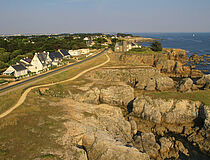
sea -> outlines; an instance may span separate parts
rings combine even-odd
[[[189,58],[192,54],[196,53],[199,55],[210,55],[210,33],[133,33],[133,35],[136,35],[147,38],[160,39],[160,43],[161,42],[163,47],[166,48],[178,48],[186,50],[186,52]],[[210,61],[207,61],[206,58],[208,58],[204,56],[204,63],[197,65],[196,64],[196,69],[202,70],[204,74],[210,74]],[[151,43],[147,42],[142,44],[145,46],[150,46]]]

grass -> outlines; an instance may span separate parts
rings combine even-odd
[[[125,52],[128,54],[136,54],[134,53],[141,54],[157,54],[162,53],[162,51],[156,52],[152,50],[148,47],[143,47],[141,48],[136,48],[129,50],[131,51]]]
[[[173,98],[174,99],[188,99],[194,101],[199,101],[205,104],[206,105],[210,106],[210,90],[200,90],[198,91],[186,93],[170,92],[164,92],[152,93],[148,93],[148,95],[154,98],[158,98],[169,99]]]
[[[18,90],[8,93],[2,96],[0,96],[0,113],[2,113],[8,109],[9,108],[16,103],[21,95],[22,91],[22,89],[18,89]]]
[[[6,80],[2,79],[0,79],[0,84],[3,83],[8,82]]]
[[[55,150],[63,150],[62,146],[56,142],[58,138],[64,134],[65,128],[63,124],[63,120],[58,117],[63,117],[63,113],[62,106],[49,106],[49,102],[56,102],[59,100],[52,97],[51,98],[41,97],[35,90],[29,93],[28,98],[24,104],[17,110],[16,110],[6,117],[0,120],[0,159],[33,159],[37,158],[46,159],[58,159],[59,155],[56,155]]]

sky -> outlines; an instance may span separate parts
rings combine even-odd
[[[69,33],[102,32],[177,32],[210,32],[210,0],[0,0],[0,34],[4,34],[45,33]]]

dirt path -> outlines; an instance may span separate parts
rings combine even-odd
[[[107,61],[106,61],[103,63],[88,69],[83,71],[75,76],[69,79],[62,81],[54,83],[47,84],[35,86],[28,88],[21,96],[17,103],[12,107],[6,111],[4,113],[0,114],[0,119],[8,115],[9,114],[21,105],[22,105],[30,91],[36,88],[45,87],[52,86],[54,85],[63,83],[75,80],[76,79],[86,73],[90,71],[100,67],[106,64],[110,61],[110,57],[106,54],[105,54],[107,57]]]

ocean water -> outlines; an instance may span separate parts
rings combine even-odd
[[[134,35],[137,35],[148,38],[161,39],[160,42],[161,42],[163,47],[166,48],[180,48],[186,50],[188,57],[192,55],[193,53],[197,53],[199,55],[210,55],[210,33],[134,33]],[[205,65],[196,65],[196,69],[205,70],[206,70],[205,74],[210,74],[210,62],[206,61],[204,61]],[[149,43],[145,43],[142,45],[148,46],[151,44]],[[205,56],[204,59],[206,58]]]

